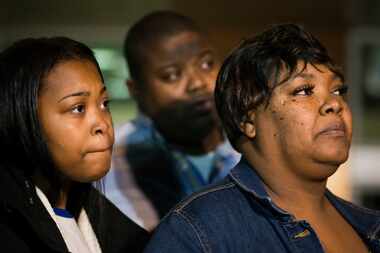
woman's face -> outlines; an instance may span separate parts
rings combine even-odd
[[[262,106],[256,111],[254,122],[256,123],[256,135],[254,141],[259,149],[270,158],[275,160],[280,164],[292,168],[302,168],[297,173],[305,173],[304,176],[323,178],[331,174],[336,170],[326,171],[321,171],[317,169],[308,172],[308,168],[322,168],[318,165],[326,165],[330,168],[335,168],[347,160],[352,136],[352,120],[351,112],[346,100],[346,94],[347,88],[339,77],[323,65],[314,65],[308,64],[304,70],[292,77],[289,81],[276,87],[273,92],[268,107]],[[301,61],[298,65],[298,70],[302,70],[304,65]]]
[[[69,60],[58,64],[47,74],[43,81],[38,100],[38,114],[44,136],[53,159],[57,167],[64,176],[71,180],[81,182],[88,182],[96,180],[105,175],[110,166],[111,153],[114,140],[114,135],[112,121],[108,106],[108,96],[100,75],[95,65],[89,61],[85,60]]]

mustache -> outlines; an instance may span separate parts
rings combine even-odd
[[[211,102],[214,103],[214,98],[213,94],[208,94],[200,96],[189,98],[191,99],[183,100],[178,100],[173,102],[173,105],[179,105],[195,107],[200,104],[207,102]]]
[[[195,117],[201,117],[211,113],[215,110],[215,105],[213,96],[201,96],[203,97],[198,97],[187,100],[180,100],[174,101],[159,110],[152,118],[161,118],[159,119],[166,118],[178,119],[180,118],[187,119]]]

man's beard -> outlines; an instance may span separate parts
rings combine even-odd
[[[187,147],[195,147],[201,144],[204,138],[210,134],[219,125],[214,104],[213,96],[208,96],[206,97],[198,98],[186,101],[176,101],[162,109],[152,116],[155,125],[164,138],[171,144]]]

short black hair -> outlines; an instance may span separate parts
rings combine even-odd
[[[51,183],[52,191],[52,196],[56,197],[60,188],[60,183],[57,179],[57,171],[47,145],[44,138],[38,116],[38,98],[41,90],[44,84],[44,79],[49,72],[59,63],[69,60],[88,60],[96,66],[99,72],[100,76],[102,76],[99,66],[91,49],[81,43],[65,37],[56,37],[52,38],[30,38],[21,40],[16,42],[0,53],[0,155],[1,153],[0,166],[1,169],[8,168],[14,169],[19,171],[29,179],[38,172],[42,174]]]
[[[287,81],[294,74],[297,69],[297,63],[302,60],[305,68],[307,64],[322,64],[326,66],[343,80],[343,76],[339,69],[334,63],[328,54],[326,48],[322,45],[318,39],[298,25],[294,24],[281,24],[273,26],[267,30],[257,35],[242,41],[240,45],[235,49],[231,53],[225,60],[221,68],[217,78],[215,92],[215,101],[219,116],[228,137],[232,145],[236,148],[237,142],[243,134],[240,129],[240,123],[243,122],[249,111],[256,109],[260,105],[268,102],[275,87]],[[280,72],[286,70],[284,79],[280,80]]]
[[[131,78],[137,82],[141,82],[143,78],[142,75],[142,70],[145,64],[145,52],[147,48],[151,48],[154,44],[163,39],[186,31],[201,33],[201,31],[197,24],[190,18],[175,12],[166,10],[162,10],[153,12],[143,17],[130,28],[126,36],[124,43],[124,55],[128,65]]]

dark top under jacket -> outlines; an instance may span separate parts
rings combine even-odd
[[[42,203],[36,193],[34,185],[28,180],[15,170],[13,171],[0,168],[0,252],[15,252],[19,253],[40,252],[68,252],[66,245],[55,223]],[[124,215],[111,203],[99,193],[96,189],[92,188],[90,192],[92,199],[97,198],[102,202],[102,208],[90,208],[85,204],[86,211],[103,253],[134,252],[142,252],[145,245],[149,239],[149,234]]]

